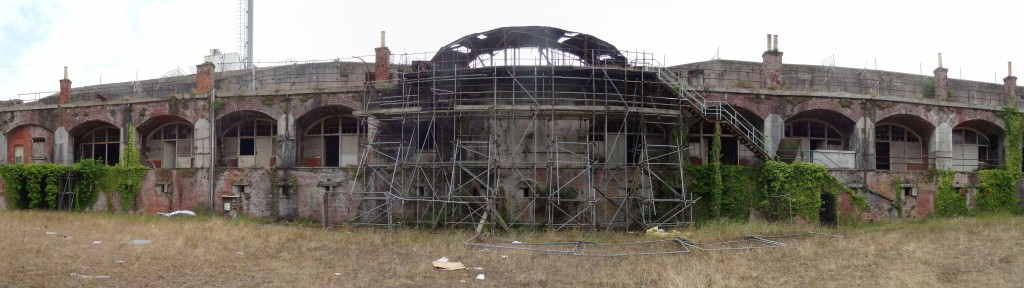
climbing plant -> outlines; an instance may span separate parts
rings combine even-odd
[[[135,129],[133,125],[128,125],[128,129],[127,142],[121,155],[121,158],[115,169],[118,176],[114,177],[117,181],[116,189],[120,197],[122,210],[127,211],[133,207],[137,196],[141,189],[141,182],[146,173],[147,169],[141,162],[141,158],[138,151],[135,147],[134,131]]]
[[[711,147],[709,154],[710,158],[709,162],[711,171],[710,202],[710,207],[711,217],[716,218],[720,218],[721,217],[723,197],[722,169],[721,160],[721,132],[720,124],[716,121]]]
[[[1005,147],[1007,147],[1004,161],[1005,165],[1003,170],[985,170],[979,171],[979,190],[976,196],[976,206],[979,212],[1021,212],[1020,200],[1015,197],[1017,185],[1021,177],[1022,155],[1021,145],[1024,134],[1024,126],[1022,114],[1016,107],[1005,106],[998,115],[1004,120],[1006,129],[1005,136]]]
[[[965,197],[960,194],[957,188],[953,186],[953,182],[954,172],[949,170],[940,172],[938,190],[935,202],[936,215],[943,217],[956,216],[964,216],[969,214],[969,210],[967,209]]]
[[[821,193],[832,193],[838,200],[839,192],[845,192],[849,194],[855,205],[860,206],[855,199],[856,194],[849,191],[842,182],[836,179],[823,166],[813,163],[799,162],[788,164],[776,161],[768,161],[763,164],[760,177],[762,186],[757,195],[757,207],[768,220],[780,220],[787,219],[791,216],[799,216],[809,222],[817,221],[822,203]]]

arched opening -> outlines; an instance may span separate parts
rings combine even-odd
[[[784,129],[784,143],[780,144],[779,154],[791,155],[796,161],[813,162],[818,163],[832,169],[851,169],[855,167],[856,153],[851,150],[850,139],[857,139],[854,130],[855,122],[844,115],[834,111],[820,109],[804,111],[793,116],[786,122]]]
[[[969,120],[961,123],[953,128],[952,133],[952,163],[954,171],[974,171],[982,169],[998,168],[1002,166],[1002,159],[1004,144],[1002,139],[1004,131],[997,124],[983,120]]]
[[[188,168],[193,167],[194,129],[192,124],[182,118],[176,116],[167,115],[151,118],[137,127],[142,138],[141,152],[144,162],[149,166],[155,168]]]
[[[361,135],[366,135],[366,126],[360,123],[359,119],[349,116],[334,115],[322,118],[305,128],[302,138],[301,153],[304,167],[336,167],[354,165],[358,164],[358,147]]]
[[[48,129],[37,125],[22,125],[10,130],[6,135],[7,141],[7,164],[40,163],[52,163],[54,133]]]
[[[277,132],[277,124],[275,120],[266,114],[253,111],[237,111],[224,116],[218,120],[218,127],[224,127],[219,136],[219,159],[224,166],[241,168],[262,167],[273,167],[276,163],[276,159],[273,140]]]
[[[876,125],[874,130],[876,170],[891,170],[895,171],[914,170],[927,170],[927,156],[925,148],[925,142],[922,137],[912,130],[902,125],[892,123]]]
[[[70,133],[73,139],[75,147],[74,154],[74,158],[76,162],[84,159],[96,159],[101,161],[108,165],[116,165],[120,159],[121,147],[121,129],[109,123],[101,121],[90,121],[81,124],[74,128]]]

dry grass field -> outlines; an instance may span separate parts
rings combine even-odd
[[[733,239],[749,234],[772,235],[811,231],[843,235],[842,240],[819,237],[793,242],[782,248],[732,251],[694,251],[686,254],[616,257],[594,257],[516,252],[485,253],[474,252],[462,242],[472,236],[472,231],[387,230],[344,228],[325,231],[313,225],[262,224],[251,220],[230,220],[216,217],[162,218],[150,216],[46,212],[0,211],[0,286],[23,287],[240,287],[264,286],[289,287],[368,287],[421,286],[436,287],[517,286],[626,287],[646,286],[667,287],[777,286],[790,287],[876,286],[917,287],[951,286],[962,287],[1020,287],[1024,281],[1024,217],[1010,216],[902,221],[833,229],[782,224],[758,224],[715,223],[684,231],[689,239],[699,243]],[[654,239],[641,233],[573,231],[553,232],[515,232],[491,236],[486,241],[510,240],[547,242],[580,240],[605,243],[635,242]],[[481,270],[438,271],[430,262],[444,256]],[[153,240],[144,246],[131,243],[136,240]],[[478,274],[485,274],[485,280],[474,280]]]

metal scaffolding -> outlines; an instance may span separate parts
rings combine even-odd
[[[494,227],[543,226],[558,229],[569,227],[639,227],[687,225],[692,222],[692,206],[695,200],[685,191],[683,165],[687,152],[686,139],[679,139],[681,127],[694,120],[723,121],[748,143],[759,144],[755,153],[763,153],[762,136],[742,137],[761,132],[726,105],[706,101],[655,60],[651,53],[619,51],[592,36],[565,31],[557,42],[540,39],[548,35],[527,29],[494,31],[466,36],[481,39],[503,37],[496,47],[475,46],[465,38],[443,47],[430,61],[401,62],[390,80],[368,83],[364,110],[357,113],[370,126],[369,141],[361,158],[357,180],[346,193],[350,202],[347,218],[350,224],[438,226],[490,224]],[[571,49],[562,43],[578,43]],[[409,55],[395,55],[406,60]]]

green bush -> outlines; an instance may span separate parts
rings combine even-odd
[[[967,209],[965,197],[959,192],[957,188],[953,186],[953,181],[954,171],[944,171],[940,173],[938,189],[935,202],[935,211],[936,215],[941,217],[960,216],[964,216],[969,215],[969,210]]]

